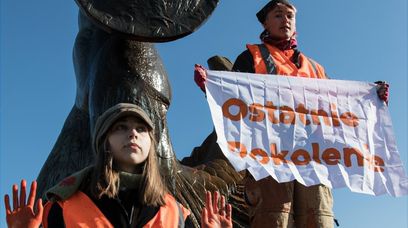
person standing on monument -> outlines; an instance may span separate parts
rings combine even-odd
[[[329,228],[334,226],[333,201],[331,190],[322,184],[306,187],[296,181],[284,183],[279,183],[271,177],[256,181],[248,172],[244,182],[245,186],[246,201],[249,207],[249,214],[251,227],[265,227],[265,223],[270,227],[320,227]],[[297,9],[289,0],[270,0],[256,15],[258,20],[262,25],[264,29],[260,36],[262,43],[253,45],[247,44],[247,49],[238,56],[231,71],[262,74],[270,74],[322,79],[328,79],[324,69],[320,64],[305,55],[297,49],[296,30],[296,15]],[[205,91],[206,72],[203,66],[196,64],[195,69],[194,80],[201,89]],[[388,104],[388,85],[384,82],[376,82],[378,86],[378,91],[379,98]]]

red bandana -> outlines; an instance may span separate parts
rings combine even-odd
[[[278,41],[272,38],[266,30],[265,30],[261,33],[260,38],[263,42],[264,42],[272,45],[283,51],[293,49],[297,47],[296,33],[288,40]]]

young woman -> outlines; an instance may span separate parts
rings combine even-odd
[[[293,227],[309,227],[312,223],[314,227],[334,227],[333,201],[331,189],[323,185],[318,185],[306,187],[296,181],[281,183],[270,177],[257,181],[248,172],[245,181],[245,193],[249,211],[251,227],[265,227],[265,223],[272,227]],[[319,64],[305,55],[297,49],[296,30],[296,7],[288,0],[270,0],[256,15],[265,30],[260,34],[261,44],[246,44],[247,49],[238,56],[231,70],[238,72],[265,74],[272,74],[286,76],[327,79],[324,68]],[[201,65],[195,64],[194,79],[197,85],[205,92],[206,70]],[[389,85],[384,82],[377,81],[377,93],[379,98],[388,104],[389,94]]]
[[[32,183],[28,200],[26,203],[26,182],[22,180],[20,197],[19,198],[17,185],[13,185],[13,210],[11,209],[8,195],[5,196],[6,215],[8,227],[38,227],[42,222],[43,227],[78,227],[78,223],[85,227],[193,227],[188,216],[190,212],[175,200],[167,191],[161,178],[157,164],[153,131],[154,127],[152,122],[146,113],[137,105],[125,103],[120,103],[110,108],[98,118],[93,135],[92,145],[97,157],[95,165],[84,169],[65,179],[47,192],[48,203],[42,208],[41,198],[37,202],[37,208],[34,212],[34,201],[36,189],[36,182]],[[221,197],[222,207],[218,208],[219,193],[215,193],[214,200],[211,200],[211,193],[207,193],[206,207],[203,212],[203,227],[232,227],[230,205],[225,206],[225,198]]]

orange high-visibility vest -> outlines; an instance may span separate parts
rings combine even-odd
[[[80,191],[78,191],[66,200],[56,202],[61,206],[65,225],[66,228],[113,228],[113,226],[88,196]],[[143,227],[146,228],[169,228],[178,227],[183,224],[186,218],[191,212],[182,206],[170,195],[166,193],[165,198],[165,205],[161,206],[156,215]],[[48,228],[48,215],[53,203],[49,201],[45,206],[44,210],[43,223],[42,222],[44,228]]]
[[[247,48],[250,52],[252,54],[253,58],[255,73],[264,74],[272,74],[294,76],[306,77],[311,78],[317,78],[326,79],[324,68],[319,64],[313,60],[300,53],[299,58],[300,67],[298,68],[282,51],[275,47],[266,43],[262,44],[256,45],[247,44]]]

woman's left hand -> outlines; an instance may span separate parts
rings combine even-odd
[[[389,84],[388,84],[384,81],[378,81],[374,82],[377,84],[377,93],[380,99],[386,103],[388,106],[389,96]]]
[[[26,203],[26,181],[22,179],[21,186],[20,199],[18,193],[18,187],[15,183],[12,188],[13,196],[13,210],[11,209],[9,196],[6,193],[4,200],[5,201],[6,217],[8,227],[17,228],[38,228],[40,225],[42,220],[43,210],[42,200],[40,199],[37,200],[36,207],[37,209],[35,213],[34,208],[34,204],[36,192],[37,184],[34,180],[31,185],[29,197]]]
[[[206,193],[206,204],[202,211],[201,218],[201,227],[204,228],[233,228],[232,221],[232,208],[230,204],[226,204],[224,196],[221,196],[221,201],[220,208],[218,208],[218,203],[220,196],[219,192],[214,192],[214,198],[212,201],[212,193],[208,191]]]

